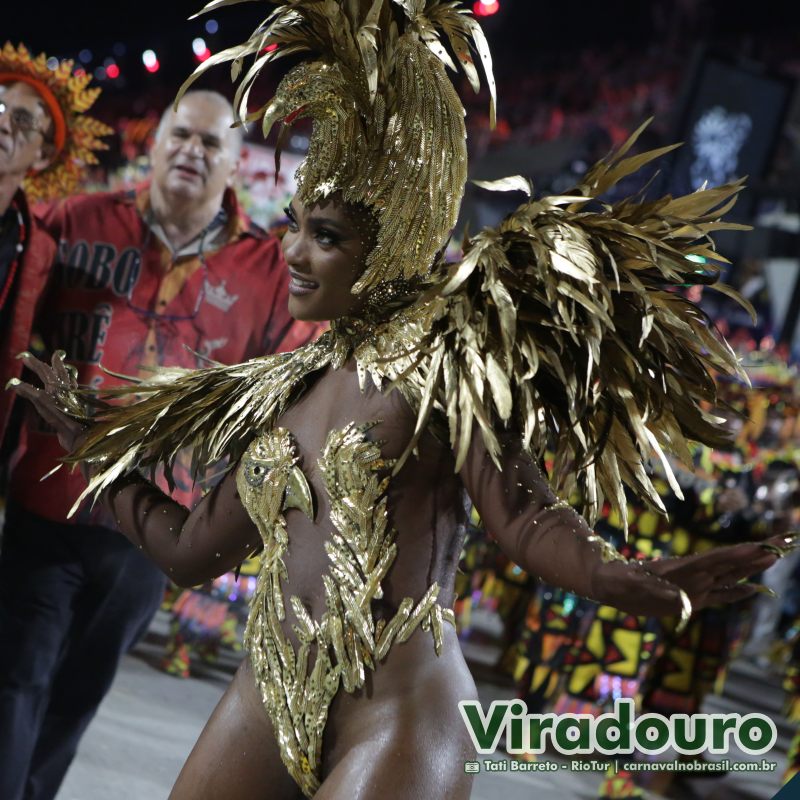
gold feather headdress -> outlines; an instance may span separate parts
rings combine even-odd
[[[16,48],[7,41],[0,53],[0,84],[22,82],[32,86],[42,98],[53,121],[56,156],[51,164],[43,170],[27,176],[22,185],[30,202],[49,200],[68,195],[78,187],[86,165],[97,163],[94,151],[108,147],[100,138],[113,133],[112,129],[84,113],[95,103],[101,88],[87,88],[92,78],[89,74],[74,74],[72,60],[62,60],[54,70],[47,66],[47,57],[43,52],[34,58],[22,43]]]
[[[352,292],[360,294],[394,282],[408,282],[426,276],[455,223],[467,178],[467,160],[464,109],[445,70],[460,64],[475,91],[481,88],[472,52],[481,59],[491,95],[491,115],[494,120],[495,91],[489,49],[479,25],[458,2],[439,0],[289,0],[272,12],[246,43],[216,54],[203,63],[182,89],[182,93],[207,68],[231,60],[234,79],[240,76],[249,57],[253,59],[240,81],[234,104],[240,121],[262,118],[265,137],[277,122],[282,122],[277,158],[288,127],[301,118],[312,118],[313,126],[308,155],[298,172],[298,200],[308,205],[339,191],[345,202],[365,206],[377,216],[378,228],[377,244]],[[253,113],[248,113],[248,100],[254,83],[264,67],[282,57],[302,51],[312,52],[313,58],[288,71],[271,101]],[[230,4],[232,0],[215,0],[205,7],[204,13]],[[447,41],[456,59],[452,58],[443,42]]]

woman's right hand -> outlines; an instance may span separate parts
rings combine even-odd
[[[61,446],[69,453],[74,451],[85,430],[85,426],[74,417],[75,398],[74,392],[77,388],[77,381],[75,371],[65,365],[63,351],[58,351],[53,355],[50,366],[26,351],[18,356],[23,362],[41,381],[43,387],[39,388],[16,378],[10,380],[7,387],[32,403],[44,421],[54,429],[58,436]]]

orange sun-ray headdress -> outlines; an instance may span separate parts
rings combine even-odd
[[[31,202],[53,199],[70,194],[78,187],[86,165],[97,163],[94,151],[108,147],[100,138],[114,132],[108,126],[84,113],[93,105],[101,90],[97,88],[87,89],[92,77],[88,74],[74,74],[72,60],[62,60],[54,70],[47,66],[47,57],[43,52],[34,58],[23,44],[15,47],[8,41],[0,52],[0,84],[22,82],[31,86],[39,93],[53,121],[53,142],[56,152],[52,163],[42,171],[27,176],[22,186]]]

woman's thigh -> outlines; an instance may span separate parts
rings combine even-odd
[[[454,631],[448,632],[445,653],[437,659],[428,635],[418,631],[408,642],[396,646],[385,663],[368,676],[364,691],[336,698],[332,707],[333,717],[327,731],[322,785],[314,800],[459,800],[469,800],[473,775],[465,773],[465,762],[475,759],[475,750],[458,709],[458,701],[476,699],[475,685],[463,660]]]
[[[351,748],[348,754],[329,772],[314,800],[430,800],[469,800],[473,775],[465,773],[465,762],[475,759],[475,751],[468,739],[450,725],[442,725],[438,735],[409,735],[366,740]]]
[[[170,800],[298,800],[303,796],[283,765],[270,722],[264,709],[248,658],[244,659],[234,679],[215,709],[181,771],[170,795]]]

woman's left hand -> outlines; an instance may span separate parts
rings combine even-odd
[[[797,538],[791,534],[771,538],[762,542],[753,542],[716,548],[704,553],[681,557],[666,558],[644,562],[645,568],[650,572],[672,583],[684,591],[690,600],[694,611],[708,606],[733,602],[746,598],[759,590],[759,585],[746,580],[771,567],[781,555],[797,547]]]
[[[53,355],[50,366],[26,351],[19,356],[27,368],[37,375],[43,385],[41,389],[15,378],[10,380],[7,387],[14,390],[18,395],[32,402],[37,411],[45,422],[54,429],[63,448],[69,453],[73,452],[85,429],[83,425],[69,413],[69,403],[75,401],[71,394],[77,387],[75,371],[64,364],[64,351],[58,351]]]

